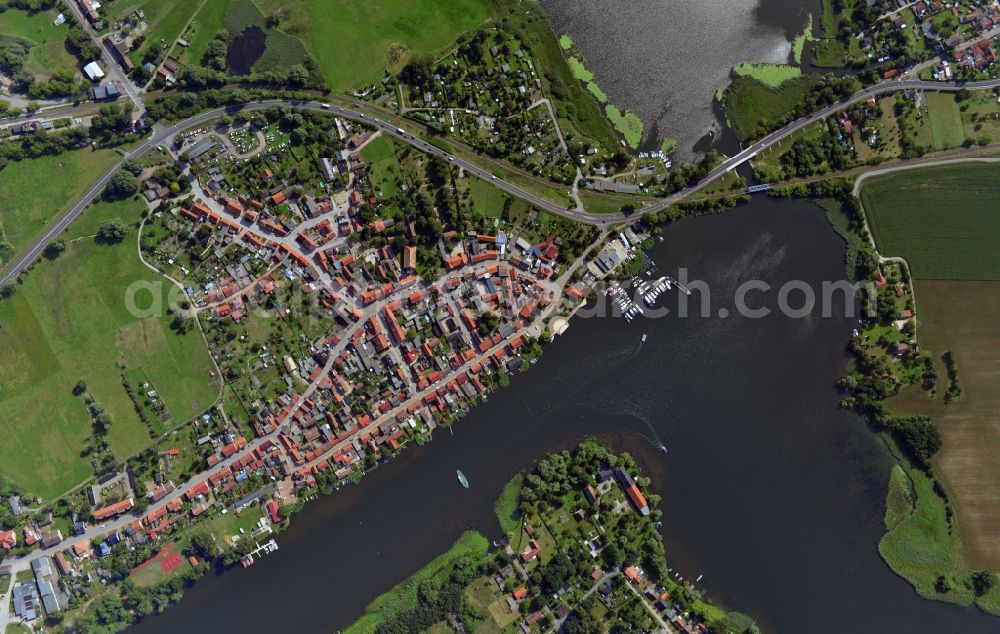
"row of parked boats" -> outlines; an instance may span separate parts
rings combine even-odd
[[[635,286],[637,294],[641,295],[647,307],[652,307],[655,303],[656,299],[664,292],[672,288],[670,280],[666,277],[662,277],[656,280],[640,282]]]
[[[618,305],[620,313],[629,323],[637,316],[643,312],[642,307],[638,304],[634,302],[626,291],[618,281],[613,281],[609,286],[607,293],[610,298]]]
[[[643,280],[637,276],[630,279],[632,291],[631,295],[620,282],[614,281],[609,285],[607,294],[618,306],[620,312],[628,323],[644,312],[642,306],[632,298],[641,298],[646,307],[652,308],[660,296],[664,293],[675,288],[689,296],[692,292],[676,279],[670,276],[664,276],[654,280]]]

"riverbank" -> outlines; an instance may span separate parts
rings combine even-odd
[[[431,444],[411,447],[355,484],[305,506],[278,540],[282,550],[245,571],[236,569],[198,583],[163,617],[149,618],[134,630],[139,634],[166,634],[187,629],[235,628],[248,633],[271,631],[331,632],[351,624],[364,606],[427,564],[428,553],[443,553],[468,529],[499,539],[495,503],[512,474],[531,466],[543,453],[567,449],[586,436],[598,435],[618,452],[628,450],[652,481],[649,491],[664,498],[665,518],[659,531],[673,570],[696,585],[712,602],[753,614],[764,631],[843,632],[857,621],[844,604],[863,611],[870,627],[890,630],[992,632],[996,621],[974,610],[924,600],[883,563],[874,546],[884,532],[885,492],[892,459],[856,415],[837,408],[838,396],[830,387],[843,372],[843,343],[856,321],[837,307],[831,319],[793,320],[776,312],[764,319],[679,317],[673,307],[670,315],[626,325],[623,320],[580,316],[530,373],[511,375],[511,386],[476,408],[450,433],[438,433]],[[757,197],[726,215],[708,215],[672,223],[651,255],[663,273],[683,267],[711,285],[710,314],[727,305],[744,279],[761,279],[776,288],[790,278],[814,284],[843,278],[843,247],[815,205]],[[273,603],[295,605],[292,611],[246,610],[247,596],[268,596]],[[469,477],[469,491],[456,482],[456,467]],[[331,575],[328,570],[365,572]],[[769,371],[759,371],[765,357]]]
[[[656,494],[642,492],[651,484],[628,453],[616,455],[597,439],[587,439],[574,449],[545,456],[525,476],[519,473],[506,484],[496,503],[497,518],[506,531],[503,544],[487,557],[485,539],[477,533],[466,533],[445,553],[367,606],[363,617],[345,630],[345,634],[368,634],[398,626],[427,631],[498,631],[521,623],[534,630],[589,627],[598,632],[620,626],[646,629],[671,622],[671,627],[699,630],[706,626],[715,633],[759,632],[751,618],[739,613],[727,613],[704,600],[694,586],[671,578],[656,525],[662,517]]]
[[[989,377],[1000,373],[1000,358],[979,355],[1000,333],[990,323],[976,318],[993,302],[996,270],[977,246],[981,240],[995,240],[996,228],[989,215],[978,218],[997,196],[990,184],[997,169],[989,159],[960,165],[945,164],[908,171],[893,170],[855,187],[878,248],[902,259],[914,270],[909,283],[920,288],[921,304],[913,309],[922,324],[919,339],[913,339],[923,353],[932,353],[933,380],[929,391],[906,385],[884,402],[887,408],[902,415],[928,417],[940,431],[941,449],[925,470],[907,469],[916,499],[914,512],[880,542],[880,551],[888,563],[928,598],[976,605],[989,613],[1000,614],[1000,594],[997,590],[997,554],[991,543],[998,508],[992,498],[997,486],[993,457],[998,435],[993,411],[996,405]],[[944,381],[963,385],[956,399],[938,385]],[[944,228],[939,209],[952,205],[955,211]],[[968,189],[985,184],[986,190],[972,196]],[[963,368],[967,362],[975,365],[971,373]]]
[[[969,530],[954,513],[951,497],[942,484],[935,452],[950,439],[929,421],[927,408],[913,408],[913,403],[934,401],[938,374],[931,357],[919,346],[914,329],[907,330],[904,318],[917,308],[912,302],[905,311],[896,296],[910,296],[914,282],[907,271],[902,280],[891,259],[880,255],[866,228],[884,201],[888,201],[889,216],[907,194],[899,190],[887,195],[882,181],[881,190],[868,191],[844,181],[838,199],[821,201],[833,228],[846,240],[848,275],[889,289],[879,292],[877,312],[858,328],[850,344],[855,357],[840,385],[849,392],[843,403],[868,413],[876,429],[898,460],[889,479],[886,497],[885,534],[879,541],[879,553],[891,568],[910,583],[924,598],[966,605],[975,605],[987,612],[997,614],[1000,601],[995,572],[971,566],[963,534]],[[906,205],[906,235],[913,239],[913,232],[928,222]],[[982,492],[982,469],[976,469],[974,492]],[[907,192],[921,191],[920,181],[905,180]],[[916,196],[936,209],[941,205],[930,202],[926,191]],[[914,249],[904,250],[909,258],[918,254]],[[885,323],[895,320],[897,328],[885,328]],[[949,488],[962,485],[953,478]],[[901,323],[903,339],[896,337]],[[989,441],[981,440],[979,447],[989,446]],[[882,247],[889,236],[881,235]],[[944,413],[938,407],[935,419]],[[900,233],[898,225],[891,234]],[[970,524],[978,518],[972,514]]]
[[[627,146],[632,149],[637,149],[643,137],[644,125],[641,119],[633,112],[627,109],[621,109],[617,106],[609,102],[608,95],[598,84],[592,71],[588,69],[583,60],[582,53],[574,47],[572,37],[567,34],[560,36],[561,47],[567,56],[567,63],[572,71],[573,77],[582,83],[597,102],[603,106],[605,114],[615,129],[623,138]]]

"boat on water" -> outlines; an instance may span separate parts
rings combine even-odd
[[[641,338],[641,343],[645,343],[647,340],[647,335],[648,334],[644,333]]]
[[[469,482],[466,476],[461,470],[457,470],[457,477],[459,482],[464,488],[469,489]]]

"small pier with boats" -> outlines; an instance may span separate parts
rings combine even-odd
[[[660,296],[670,290],[675,289],[687,295],[691,294],[690,290],[675,278],[671,276],[662,276],[658,278],[649,280],[642,280],[638,275],[624,283],[615,280],[609,284],[607,294],[617,305],[623,317],[629,322],[644,313],[643,304],[648,308],[653,308]],[[627,285],[629,290],[625,290]]]
[[[274,538],[262,544],[256,542],[256,548],[244,556],[240,561],[242,567],[247,568],[254,564],[257,558],[265,554],[269,554],[278,551],[278,546]]]

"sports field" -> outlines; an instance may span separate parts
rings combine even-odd
[[[190,564],[180,551],[176,549],[174,544],[169,544],[154,556],[132,569],[128,579],[140,587],[150,587],[167,581],[171,576],[185,572],[190,568]]]
[[[397,72],[411,57],[428,54],[436,56],[449,48],[458,36],[486,20],[494,12],[493,3],[488,0],[369,0],[365,2],[350,0],[259,0],[258,5],[266,16],[278,11],[284,16],[279,27],[284,31],[302,37],[317,60],[329,86],[334,90],[341,91],[371,81],[379,80],[386,68]]]
[[[910,388],[888,404],[894,412],[927,414],[936,422],[942,432],[943,446],[934,459],[936,470],[952,498],[970,566],[1000,569],[1000,543],[996,538],[996,528],[1000,522],[1000,416],[1000,326],[995,318],[1000,312],[1000,282],[930,281],[917,280],[916,293],[920,323],[918,332],[921,346],[932,353],[937,363],[939,379],[936,398],[928,399],[922,390]],[[942,397],[948,384],[947,372],[940,356],[949,349],[955,355],[962,396],[946,405]]]
[[[72,241],[58,259],[38,263],[12,297],[0,303],[0,433],[6,440],[0,444],[0,475],[49,500],[87,479],[93,473],[87,458],[79,455],[91,436],[91,424],[82,399],[71,394],[76,381],[85,379],[89,391],[114,419],[107,437],[114,455],[121,458],[134,453],[151,443],[149,430],[139,419],[122,385],[121,372],[125,369],[141,369],[147,375],[177,423],[187,421],[212,403],[219,389],[211,376],[212,364],[197,329],[179,337],[169,328],[169,316],[136,316],[127,309],[126,294],[129,286],[138,281],[160,286],[163,298],[170,286],[138,260],[133,226],[127,239],[118,245],[98,245],[90,237]],[[150,291],[137,294],[134,303],[140,308],[149,308],[154,298]],[[100,205],[84,214],[103,215]],[[132,224],[137,214],[126,218]]]
[[[44,231],[46,224],[89,189],[96,180],[121,157],[111,150],[92,150],[88,148],[27,160],[11,162],[0,172],[0,240],[10,243],[16,251],[24,248]],[[44,187],[40,187],[39,174],[45,174]]]
[[[866,211],[869,224],[879,250],[883,256],[902,256],[909,262],[913,276],[919,280],[943,279],[960,280],[1000,280],[1000,258],[995,253],[1000,238],[1000,164],[964,163],[898,172],[866,180],[860,191],[860,197]]]

